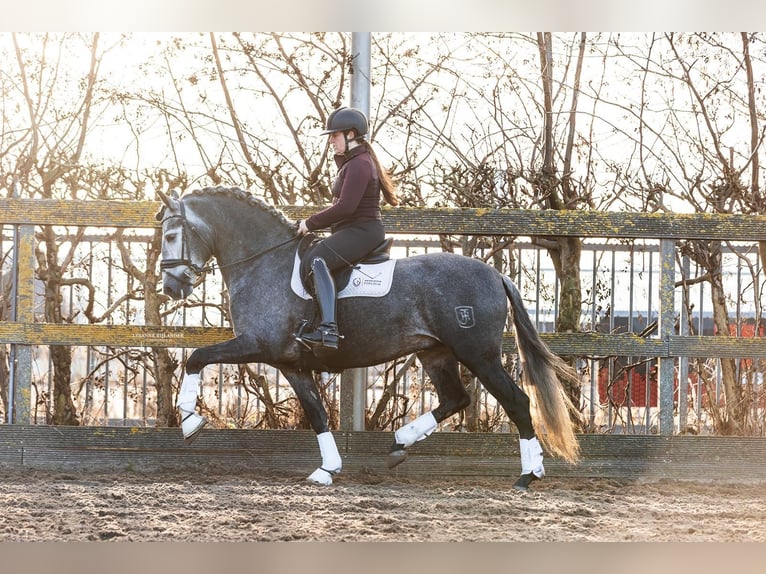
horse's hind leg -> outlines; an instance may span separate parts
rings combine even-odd
[[[545,474],[543,463],[543,450],[535,434],[530,411],[530,401],[528,395],[511,379],[499,359],[491,366],[486,366],[482,364],[466,364],[473,374],[477,376],[487,390],[496,398],[518,430],[519,434],[521,461],[521,475],[514,485],[516,490],[527,491],[530,483],[543,478]]]
[[[395,433],[394,442],[389,450],[388,461],[388,467],[393,468],[405,460],[407,456],[407,448],[416,442],[424,439],[435,430],[439,422],[467,407],[470,403],[470,398],[463,387],[458,370],[458,362],[450,350],[445,347],[418,352],[417,356],[435,388],[440,404],[432,411],[425,413],[410,423],[399,428]]]

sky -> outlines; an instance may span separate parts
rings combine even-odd
[[[766,3],[749,0],[581,0],[539,0],[533,3],[526,0],[416,0],[389,0],[385,2],[366,0],[290,0],[271,3],[222,0],[213,3],[201,0],[177,0],[118,2],[114,0],[27,0],[23,2],[10,0],[3,7],[3,31],[187,31],[203,29],[211,30],[292,31],[302,30],[435,31],[503,31],[529,29],[605,31],[688,30],[699,29],[726,31],[750,29],[752,24],[766,21]]]

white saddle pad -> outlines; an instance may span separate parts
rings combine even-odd
[[[382,297],[388,294],[391,287],[396,259],[390,259],[381,263],[367,264],[357,264],[352,271],[347,285],[337,294],[337,298],[360,297]],[[291,282],[291,288],[295,294],[305,299],[312,299],[311,295],[304,289],[300,276],[300,259],[296,252]]]

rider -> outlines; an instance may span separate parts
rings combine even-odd
[[[385,232],[381,218],[381,192],[389,204],[397,206],[398,200],[395,186],[389,174],[381,165],[368,139],[368,120],[364,113],[352,107],[342,107],[330,113],[323,135],[328,135],[338,171],[332,187],[332,205],[299,222],[299,235],[330,227],[331,234],[313,245],[304,257],[311,262],[310,276],[313,277],[315,296],[320,309],[321,321],[316,330],[301,335],[296,339],[312,347],[319,346],[337,350],[340,337],[336,321],[336,293],[334,280],[331,273],[359,260],[385,240]]]

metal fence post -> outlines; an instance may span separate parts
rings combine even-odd
[[[340,429],[348,431],[365,431],[366,388],[367,368],[357,368],[344,371],[341,375],[340,410]]]
[[[675,299],[675,239],[661,239],[660,244],[660,277],[659,296],[660,308],[658,332],[660,339],[666,343],[668,352],[670,339],[674,333],[675,313],[674,303]],[[659,413],[659,431],[661,435],[672,435],[674,428],[674,358],[667,353],[658,359]]]
[[[678,380],[678,389],[679,433],[685,434],[687,430],[688,420],[688,400],[689,378],[689,357],[684,356],[679,357]],[[688,288],[684,286],[682,289],[682,306],[680,313],[679,335],[684,336],[689,336],[689,325],[690,319],[688,311],[689,307]],[[690,259],[688,255],[682,257],[682,280],[687,280],[690,276]]]
[[[350,102],[351,106],[361,110],[369,119],[370,109],[371,40],[371,32],[352,32],[352,55],[353,53],[351,80]],[[367,368],[358,368],[343,372],[341,378],[341,418],[340,425],[343,430],[365,431],[366,387]]]

